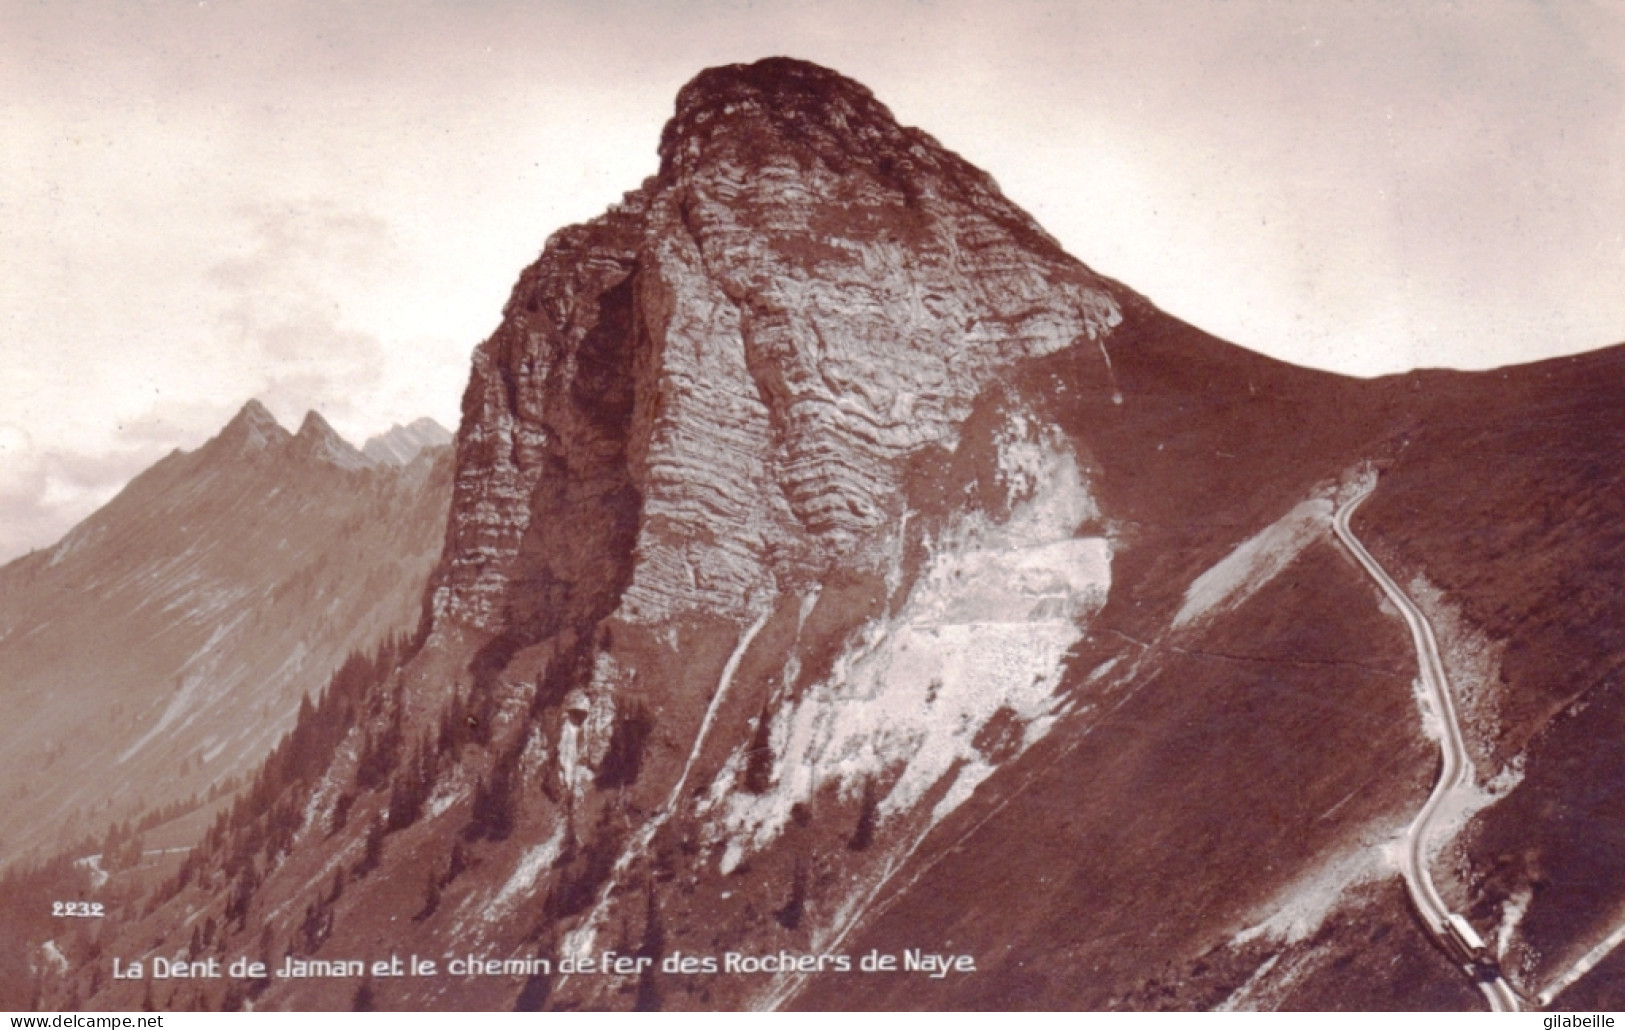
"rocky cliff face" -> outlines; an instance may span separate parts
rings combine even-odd
[[[984,753],[1017,754],[1055,703],[1051,694],[1080,619],[1105,603],[1112,549],[1088,486],[1088,455],[1010,405],[989,402],[987,389],[1018,364],[1063,352],[1089,404],[1113,404],[1107,337],[1123,316],[1116,289],[1063,252],[982,174],[920,132],[901,128],[863,87],[809,64],[777,60],[707,72],[684,89],[662,142],[660,173],[597,222],[559,233],[514,290],[502,328],[477,351],[467,397],[446,555],[431,595],[437,631],[474,630],[489,661],[470,689],[579,713],[579,725],[519,730],[513,747],[542,755],[581,809],[621,802],[585,797],[592,778],[637,777],[609,768],[615,761],[647,765],[636,794],[661,826],[696,791],[726,872],[780,837],[796,809],[831,791],[860,819],[947,812],[992,766]],[[597,842],[621,853],[622,871],[589,887],[612,892],[654,844],[648,828],[634,840]],[[594,902],[573,946],[588,947],[608,897]],[[641,737],[635,758],[616,750],[630,733]]]
[[[1024,359],[1075,347],[1105,380],[1108,360],[1099,343],[1122,316],[1108,285],[1065,254],[980,173],[918,131],[901,129],[863,87],[805,63],[770,61],[704,73],[684,90],[662,146],[660,175],[595,224],[561,232],[516,287],[501,330],[478,351],[467,397],[447,566],[434,592],[436,613],[491,632],[533,639],[547,630],[526,625],[537,594],[581,583],[570,564],[580,547],[624,553],[636,533],[624,596],[584,609],[647,625],[692,612],[738,617],[813,581],[832,567],[880,569],[896,546],[911,459],[953,450],[975,399],[997,373]]]
[[[1472,983],[1409,922],[1392,856],[1430,785],[1437,756],[1412,690],[1407,633],[1328,534],[1331,513],[1375,460],[1411,492],[1452,444],[1411,445],[1429,423],[1458,444],[1509,403],[1567,404],[1535,374],[1459,378],[1430,393],[1417,376],[1365,383],[1293,368],[1209,338],[1067,256],[983,174],[892,117],[864,88],[823,68],[778,58],[704,72],[683,90],[661,141],[659,172],[598,220],[558,232],[516,285],[499,330],[474,352],[443,552],[429,587],[427,641],[398,666],[372,670],[302,719],[247,795],[159,891],[133,894],[103,936],[53,944],[83,970],[99,954],[373,959],[390,954],[531,961],[520,973],[359,981],[314,976],[162,985],[156,1004],[213,1007],[1156,1007],[1381,1005],[1382,969],[1404,967],[1399,1005],[1474,1005]],[[1538,719],[1503,704],[1471,627],[1456,627],[1448,660],[1482,673],[1472,737],[1483,782],[1501,782]],[[1487,910],[1531,890],[1527,870],[1482,885],[1492,859],[1461,856],[1440,890]],[[912,949],[967,958],[955,975],[842,972],[834,958]],[[143,986],[72,973],[41,977],[46,1001],[133,1007]],[[1381,500],[1370,505],[1412,556],[1430,551]],[[732,954],[773,963],[709,971],[664,962]],[[559,968],[613,951],[633,964],[612,972]],[[346,457],[310,425],[303,448]],[[232,438],[281,439],[253,417]]]

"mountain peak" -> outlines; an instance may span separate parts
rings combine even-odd
[[[840,103],[861,107],[872,106],[885,111],[867,87],[832,70],[808,61],[782,56],[775,56],[752,62],[713,67],[702,71],[679,92],[677,103],[679,112],[712,109],[732,103],[759,99],[780,105],[804,102],[823,104]]]
[[[450,443],[453,435],[433,419],[428,417],[421,417],[404,426],[395,423],[387,432],[367,439],[361,452],[376,464],[407,465],[424,449]]]
[[[320,439],[338,438],[338,434],[325,419],[316,410],[308,410],[295,437]]]
[[[668,178],[708,151],[707,142],[719,134],[734,137],[769,155],[789,149],[841,160],[837,154],[878,158],[924,144],[939,150],[924,134],[900,128],[892,114],[865,86],[819,65],[786,57],[772,57],[752,63],[713,67],[702,72],[678,92],[675,115],[664,129],[660,146],[661,175]]]
[[[278,425],[277,421],[270,411],[257,399],[251,398],[243,406],[235,417],[233,421],[241,420],[259,425]]]
[[[292,452],[301,457],[308,457],[327,462],[348,469],[370,468],[372,462],[353,446],[342,438],[320,414],[311,409],[306,415],[297,434],[293,438]]]
[[[250,399],[218,434],[217,440],[230,446],[261,451],[286,442],[291,436],[277,421],[268,409],[256,399]]]
[[[802,181],[790,192],[823,198],[822,203],[916,207],[921,201],[944,200],[974,208],[1050,260],[1083,267],[1022,210],[1004,197],[993,178],[919,129],[900,125],[889,109],[868,88],[828,68],[789,57],[772,57],[755,62],[708,68],[679,90],[675,113],[662,132],[658,181],[667,184],[713,181],[709,193],[733,194],[742,180],[768,178],[773,185],[788,176]]]

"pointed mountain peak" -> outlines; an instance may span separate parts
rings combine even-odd
[[[292,453],[302,458],[319,460],[348,469],[369,468],[373,463],[353,446],[342,438],[320,414],[311,409],[306,415],[298,432],[293,439]]]
[[[425,416],[417,419],[402,428],[410,432],[437,436],[441,438],[439,442],[448,444],[452,439],[452,433],[432,418]]]
[[[226,425],[216,437],[218,442],[234,449],[267,450],[287,442],[292,436],[277,421],[268,409],[256,399],[250,399]]]
[[[272,413],[257,399],[250,399],[244,405],[232,421],[264,427],[276,426],[280,427]]]
[[[453,438],[451,433],[431,418],[422,417],[404,426],[395,423],[387,432],[366,440],[361,452],[376,464],[408,465],[424,449],[449,444]]]
[[[295,437],[305,439],[327,440],[342,439],[326,420],[316,410],[308,410]]]
[[[889,110],[864,86],[820,65],[785,57],[775,57],[753,62],[705,69],[679,92],[675,115],[665,128],[660,146],[662,178],[669,178],[709,152],[708,142],[720,135],[736,138],[772,153],[790,149],[831,157],[838,153],[877,161],[883,156],[897,156],[923,144],[934,150],[940,149],[922,133],[901,128]]]

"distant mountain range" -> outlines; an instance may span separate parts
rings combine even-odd
[[[375,464],[407,465],[420,453],[426,449],[449,445],[453,440],[452,434],[433,420],[425,417],[416,420],[406,426],[394,425],[386,433],[370,438],[362,448],[362,454]]]
[[[18,690],[30,730],[1,755],[18,772],[73,760],[71,784],[116,775],[123,791],[65,790],[40,773],[8,812],[46,814],[145,791],[223,760],[253,777],[185,852],[137,877],[56,860],[0,884],[0,893],[77,892],[108,907],[101,923],[14,922],[14,993],[35,1008],[820,1009],[1619,1007],[1622,976],[1625,668],[1625,493],[1615,467],[1625,439],[1625,348],[1483,374],[1427,371],[1362,381],[1285,365],[1208,336],[1070,257],[984,173],[893,116],[867,89],[824,68],[781,58],[706,70],[682,90],[660,142],[658,172],[598,219],[559,231],[514,286],[499,329],[475,351],[452,463],[427,453],[400,468],[393,444],[352,450],[314,417],[291,439],[252,406],[198,454],[168,458],[56,548],[0,571],[0,683],[42,667],[46,630],[76,642],[74,688]],[[172,957],[319,960],[331,975],[188,980],[112,979],[110,962]],[[299,712],[290,655],[313,673],[409,621],[422,599],[422,634],[346,671]],[[349,975],[347,963],[415,954],[445,964],[432,976]],[[287,555],[286,587],[249,587]]]
[[[291,435],[258,402],[251,402],[213,439],[193,453],[175,452],[148,470],[56,545],[0,567],[0,685],[8,715],[0,734],[0,865],[108,831],[109,827],[231,795],[227,787],[251,774],[291,724],[303,695],[317,695],[349,652],[377,648],[390,634],[411,635],[420,621],[422,590],[441,546],[450,491],[449,434],[426,419],[369,442],[378,458],[358,452],[313,411]],[[183,830],[153,843],[187,844]]]

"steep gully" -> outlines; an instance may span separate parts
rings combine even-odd
[[[1447,793],[1472,786],[1472,771],[1431,624],[1353,534],[1349,519],[1375,488],[1375,481],[1361,487],[1334,515],[1334,533],[1403,615],[1411,632],[1418,656],[1419,673],[1442,723],[1441,751],[1443,760],[1439,779],[1420,812],[1406,830],[1402,872],[1411,901],[1441,947],[1462,965],[1463,970],[1476,981],[1494,1011],[1519,1011],[1519,999],[1486,954],[1482,941],[1462,916],[1451,912],[1435,888],[1427,864],[1426,845],[1433,822]]]
[[[763,611],[751,625],[745,628],[725,664],[687,759],[669,794],[666,803],[640,830],[631,845],[624,849],[608,881],[600,891],[590,914],[580,927],[568,937],[563,951],[574,956],[590,955],[609,903],[635,859],[645,856],[658,831],[676,811],[693,767],[705,745],[717,711],[728,692],[739,666],[755,637],[767,622],[772,612],[768,609]],[[560,988],[569,981],[566,974],[559,982]]]

